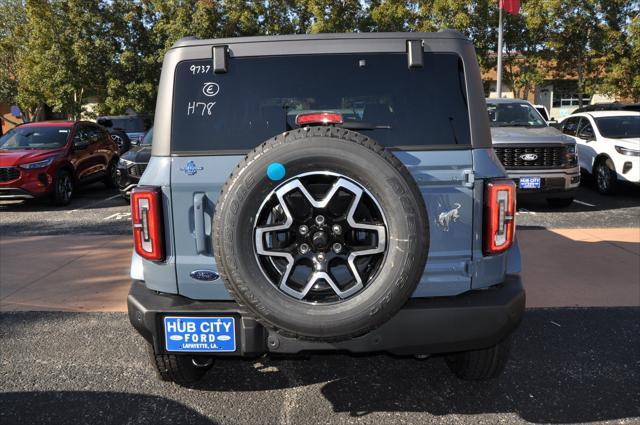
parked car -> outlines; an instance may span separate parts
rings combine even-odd
[[[551,117],[545,105],[533,105],[534,107],[546,122],[551,126],[551,125],[556,123],[557,122],[555,118]]]
[[[138,183],[147,166],[151,155],[151,151],[153,135],[153,128],[148,131],[139,145],[134,146],[119,159],[117,172],[118,176],[118,183],[120,192],[125,200],[129,200],[131,191]]]
[[[605,111],[633,111],[640,112],[640,103],[627,104],[623,103],[615,102],[609,103],[598,103],[585,106],[574,110],[572,114],[584,112]]]
[[[107,128],[111,134],[113,139],[118,143],[121,148],[121,154],[129,150],[133,141],[135,144],[141,142],[145,134],[152,127],[152,118],[146,115],[120,115],[116,116],[101,116],[97,118],[97,123]]]
[[[575,141],[549,125],[529,102],[516,99],[486,99],[495,153],[507,171],[509,177],[516,180],[519,198],[543,198],[553,207],[567,207],[573,202],[575,191],[580,182],[580,176]]]
[[[594,112],[572,114],[561,121],[561,129],[564,134],[573,138],[577,143],[580,169],[588,174],[594,176],[598,190],[602,194],[615,194],[619,182],[625,182],[640,184],[640,112],[628,111],[598,111]]]
[[[452,371],[463,379],[487,379],[498,375],[507,361],[510,335],[521,319],[525,303],[515,231],[515,186],[493,154],[481,79],[473,44],[456,31],[434,33],[329,34],[178,41],[165,55],[160,82],[151,159],[131,197],[134,244],[128,305],[130,322],[148,342],[160,378],[183,383],[199,379],[218,359],[314,351],[385,352],[422,356],[443,352]]]
[[[67,205],[71,200],[77,185],[102,180],[108,188],[117,186],[116,167],[118,159],[117,145],[103,128],[91,122],[47,121],[19,125],[0,138],[0,199],[30,199],[49,196],[55,205]]]

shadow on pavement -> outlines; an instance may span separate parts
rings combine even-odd
[[[190,424],[215,425],[216,423],[182,404],[163,397],[128,393],[77,391],[46,391],[42,392],[18,392],[0,393],[0,421],[3,425],[16,424],[152,424]]]
[[[4,236],[46,236],[71,234],[76,235],[132,235],[132,226],[129,215],[119,220],[84,221],[74,220],[76,217],[72,217],[68,220],[54,223],[43,221],[23,223],[3,223],[0,219],[0,234]]]
[[[465,415],[514,412],[526,421],[554,423],[618,420],[640,416],[640,393],[637,386],[640,381],[640,308],[584,308],[580,309],[544,309],[528,311],[520,328],[514,336],[511,360],[504,374],[496,380],[487,382],[465,382],[454,377],[439,357],[423,361],[381,355],[373,356],[315,355],[307,361],[266,360],[256,366],[250,362],[220,361],[195,389],[214,391],[251,391],[310,385],[326,381],[320,392],[332,404],[334,412],[347,412],[352,416],[362,416],[374,412],[427,412],[436,416],[452,414]]]
[[[22,201],[4,201],[0,202],[0,211],[13,212],[64,212],[76,209],[83,208],[100,209],[127,205],[126,201],[120,196],[117,188],[107,188],[101,183],[93,183],[93,184],[78,187],[70,204],[66,206],[56,206],[52,204],[48,196],[30,200]]]

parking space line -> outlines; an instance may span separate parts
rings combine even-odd
[[[129,212],[118,212],[104,218],[104,220],[114,219],[116,220],[120,220],[124,218],[129,219],[130,219],[131,213]]]
[[[79,210],[85,209],[89,209],[100,203],[114,199],[121,196],[120,194],[116,194],[116,195],[111,196],[91,203],[75,209],[67,211],[66,213],[69,214],[76,212]]]
[[[596,205],[592,204],[582,201],[575,199],[574,198],[574,202],[579,204],[591,207],[596,207]]]

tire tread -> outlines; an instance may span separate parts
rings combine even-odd
[[[313,137],[327,137],[355,143],[370,150],[383,158],[408,181],[413,181],[413,178],[401,161],[386,148],[361,133],[334,127],[305,127],[277,135],[255,147],[237,166],[226,181],[221,190],[217,205],[222,205],[229,194],[229,188],[243,175],[243,171],[262,155],[285,144],[301,139],[309,139]],[[332,338],[301,335],[291,331],[283,329],[271,321],[256,313],[250,306],[243,302],[243,298],[229,282],[229,278],[224,267],[219,267],[218,271],[225,285],[231,296],[237,303],[242,315],[255,320],[284,337],[296,338],[311,341],[322,341],[326,342],[339,341],[360,336],[374,329],[380,325],[373,325],[366,329]],[[221,221],[214,218],[213,223],[213,235],[222,235]],[[222,252],[220,238],[214,237],[214,253]],[[401,307],[393,311],[388,311],[381,323],[387,322]],[[426,211],[423,198],[420,196],[416,198],[420,206]],[[426,245],[423,250],[428,250]],[[428,225],[425,229],[428,233]]]

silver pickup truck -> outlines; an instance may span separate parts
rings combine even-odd
[[[518,198],[543,198],[553,207],[567,207],[573,202],[575,191],[580,182],[580,174],[577,157],[575,140],[564,135],[558,130],[549,126],[536,109],[528,101],[515,99],[486,99],[490,121],[492,140],[495,153],[507,171],[509,177],[516,181]]]

